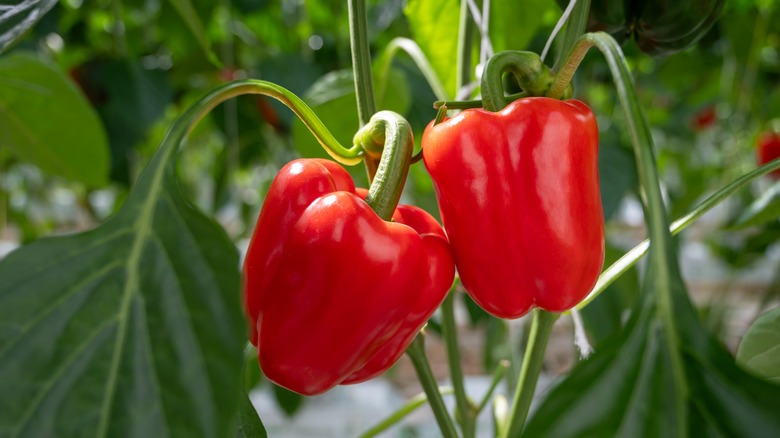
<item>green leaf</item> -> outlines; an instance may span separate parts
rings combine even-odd
[[[273,385],[274,395],[277,402],[283,411],[288,417],[292,417],[302,406],[305,399],[302,395],[299,394],[277,385]]]
[[[737,353],[737,362],[742,366],[758,376],[775,383],[780,383],[780,307],[761,315],[751,326],[740,343]]]
[[[450,96],[455,96],[456,80],[456,69],[460,8],[458,0],[409,0],[404,10],[414,39],[418,43]]]
[[[557,11],[554,0],[527,0],[522,2],[516,1],[495,1],[490,3],[490,21],[489,32],[494,51],[498,52],[508,50],[528,50],[528,45],[542,25],[553,25],[559,14],[550,14],[551,21],[547,24],[543,19],[547,11],[551,9]]]
[[[9,2],[5,2],[0,3],[0,54],[4,51],[13,43],[22,37],[26,31],[33,27],[57,2],[56,0],[10,0]]]
[[[0,263],[0,381],[0,436],[180,436],[221,437],[232,433],[241,382],[242,353],[246,341],[240,302],[239,260],[237,250],[221,227],[189,204],[182,196],[175,182],[173,153],[187,131],[225,92],[217,90],[179,120],[144,171],[121,210],[103,225],[85,233],[41,239],[12,253]]]
[[[744,211],[736,221],[732,228],[736,229],[740,229],[753,226],[762,225],[771,221],[777,221],[780,216],[780,180],[767,190]]]
[[[267,433],[261,420],[248,395],[245,391],[241,391],[241,396],[239,402],[239,408],[238,423],[236,431],[236,438],[267,438]]]
[[[60,70],[28,53],[16,53],[0,58],[0,144],[7,145],[21,158],[36,165],[46,172],[82,182],[92,186],[99,186],[106,183],[109,169],[109,151],[105,133],[98,117],[83,95],[66,77]]]
[[[171,4],[183,20],[203,50],[209,60],[216,65],[220,64],[216,55],[212,52],[210,42],[206,35],[203,24],[198,14],[196,9],[191,0],[169,0]]]

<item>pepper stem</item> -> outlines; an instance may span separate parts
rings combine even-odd
[[[361,146],[367,154],[375,158],[381,156],[377,170],[366,199],[369,206],[384,220],[390,220],[397,205],[406,180],[414,146],[414,140],[411,127],[403,117],[391,111],[380,111],[371,117],[368,123],[358,131],[353,140],[355,145]]]
[[[424,350],[424,336],[421,331],[408,347],[406,351],[418,375],[419,380],[427,397],[443,437],[448,438],[459,438],[456,429],[451,417],[448,412],[440,393]]]
[[[486,64],[481,83],[483,105],[485,109],[495,112],[499,111],[510,103],[504,94],[503,81],[503,74],[507,72],[513,74],[522,89],[530,96],[544,96],[553,82],[554,76],[536,53],[521,51],[505,51],[493,55]]]
[[[535,391],[536,386],[541,369],[546,348],[554,323],[560,315],[540,309],[534,309],[533,318],[527,348],[523,360],[520,377],[517,383],[508,424],[500,434],[501,438],[516,437],[521,435]]]

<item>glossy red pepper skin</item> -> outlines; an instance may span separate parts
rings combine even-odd
[[[395,222],[384,222],[359,196],[348,173],[336,163],[317,159],[302,159],[291,162],[281,170],[271,185],[258,220],[244,263],[244,302],[250,328],[250,341],[257,346],[260,366],[270,380],[300,394],[317,395],[341,383],[354,383],[369,379],[386,371],[400,356],[444,298],[454,278],[454,263],[442,229],[430,215],[415,207],[399,206],[394,216]]]
[[[769,131],[765,131],[760,134],[757,140],[757,160],[759,165],[763,165],[780,157],[780,133]],[[776,170],[768,174],[772,179],[780,179],[780,170]]]
[[[589,293],[601,270],[604,254],[604,228],[597,167],[598,133],[594,115],[584,103],[575,100],[563,101],[546,98],[526,98],[515,101],[499,112],[494,113],[479,109],[466,110],[437,125],[430,124],[424,133],[422,142],[424,162],[434,182],[442,218],[463,286],[477,303],[488,312],[501,318],[518,318],[536,306],[556,313],[572,308]]]

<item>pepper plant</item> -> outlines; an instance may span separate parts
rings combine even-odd
[[[775,133],[757,136],[759,167],[740,173],[687,206],[683,194],[665,202],[651,109],[645,102],[623,49],[674,58],[709,37],[725,2],[608,1],[532,2],[511,7],[501,3],[410,0],[404,12],[414,38],[396,37],[402,30],[389,24],[373,61],[366,0],[348,0],[343,18],[348,27],[350,71],[329,72],[303,99],[279,80],[236,78],[233,39],[203,25],[206,5],[184,0],[164,4],[182,31],[167,50],[144,58],[147,64],[164,65],[170,56],[193,60],[193,69],[219,70],[222,83],[187,101],[135,178],[125,142],[145,136],[155,122],[139,116],[126,131],[101,129],[126,126],[126,115],[102,101],[122,94],[123,88],[100,87],[99,73],[128,77],[160,100],[137,100],[137,115],[161,117],[172,92],[138,66],[115,61],[70,62],[70,80],[59,68],[30,54],[27,34],[47,25],[48,9],[73,20],[75,7],[32,0],[0,8],[0,137],[18,157],[54,175],[99,188],[108,178],[127,187],[126,198],[99,224],[86,231],[33,239],[0,260],[0,436],[267,436],[262,421],[247,395],[256,381],[247,377],[259,365],[266,378],[285,390],[308,396],[382,376],[406,353],[425,392],[363,434],[376,436],[422,406],[432,411],[442,437],[475,437],[479,413],[492,407],[494,436],[780,436],[777,308],[756,319],[734,357],[702,322],[681,274],[676,235],[714,207],[751,185],[767,184],[780,168]],[[200,122],[220,123],[238,141],[236,121],[246,116],[233,98],[252,95],[251,112],[277,140],[291,126],[304,157],[269,148],[264,153],[284,158],[247,230],[251,237],[242,263],[229,231],[195,204],[187,192],[184,142],[198,133]],[[531,321],[525,348],[514,364],[492,361],[493,383],[477,401],[466,391],[455,311],[456,299],[496,331],[506,330],[506,320],[528,316]],[[585,321],[596,348],[547,392],[529,414],[552,326],[565,314]],[[606,177],[635,183],[648,239],[619,257],[611,255],[606,224],[627,188],[611,196]],[[646,255],[640,289],[631,305],[619,306],[614,329],[599,337],[592,313],[615,296],[605,292]],[[112,1],[112,16],[95,14],[120,57],[154,39],[138,22],[122,23],[122,2]],[[778,220],[778,182],[774,182],[731,223],[731,228],[760,227],[770,238]],[[231,35],[248,36],[269,15],[256,5],[223,3],[218,10]],[[425,350],[425,338],[440,335],[445,340],[450,387],[438,386]],[[424,98],[404,102],[398,65],[425,83]],[[545,10],[560,18],[539,54],[529,49]],[[618,109],[607,115],[598,100],[586,105],[582,89],[605,89],[617,98]],[[426,208],[407,204],[403,190],[409,184],[430,186]],[[416,107],[439,109],[418,133],[404,114]],[[354,121],[327,107],[343,97],[355,96]],[[83,136],[40,120],[38,112],[89,129]],[[629,147],[607,156],[604,134],[620,136]],[[241,152],[222,155],[227,173],[240,171]],[[521,13],[532,31],[512,29],[507,13]],[[42,39],[50,48],[67,43],[51,32]],[[47,95],[66,96],[65,105],[48,105]],[[312,6],[310,28],[326,22]],[[306,44],[322,48],[324,38],[312,33]],[[598,129],[605,118],[615,121],[616,130]],[[214,177],[221,188],[232,181],[222,172]],[[442,398],[452,395],[456,408],[449,412]],[[583,61],[598,74],[580,76]],[[685,214],[672,221],[676,205],[684,205]],[[210,32],[224,45],[218,57]],[[749,103],[738,102],[741,116],[749,113]],[[246,13],[246,23],[224,16]],[[509,394],[496,389],[506,377]],[[83,150],[89,159],[68,158]],[[555,58],[545,60],[554,41]],[[246,51],[265,49],[247,42]],[[773,16],[770,2],[761,16]],[[146,39],[127,38],[136,31]],[[429,20],[436,12],[444,23]]]

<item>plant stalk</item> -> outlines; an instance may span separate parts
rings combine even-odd
[[[499,436],[503,438],[514,438],[520,436],[524,427],[542,366],[545,351],[554,323],[560,315],[540,309],[534,309],[528,345],[524,357],[520,376],[515,393],[508,424]]]
[[[464,379],[461,366],[456,323],[454,313],[454,306],[455,288],[453,284],[453,287],[441,306],[442,316],[442,330],[446,346],[447,356],[451,379],[454,390],[456,405],[459,414],[457,418],[460,424],[464,438],[469,438],[474,437],[475,431],[475,409],[469,401],[466,394],[464,384]]]

